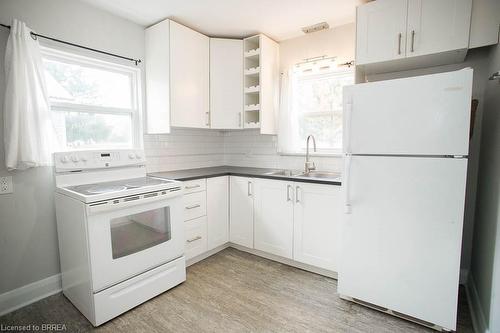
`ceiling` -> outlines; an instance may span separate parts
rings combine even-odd
[[[325,21],[332,27],[341,25],[355,21],[355,6],[368,0],[223,0],[113,0],[83,0],[83,1],[144,26],[149,26],[166,18],[170,18],[209,36],[226,37],[244,37],[261,32],[278,41],[303,35],[301,28]]]

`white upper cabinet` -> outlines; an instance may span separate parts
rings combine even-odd
[[[147,133],[170,133],[170,68],[169,64],[170,54],[170,46],[169,42],[170,28],[170,20],[165,20],[145,30],[145,46],[146,89],[146,115]]]
[[[406,24],[407,4],[406,0],[378,0],[358,7],[357,12],[357,30],[356,53],[356,63],[359,65],[369,63],[386,61],[405,57],[406,49]]]
[[[472,7],[471,23],[469,43],[469,48],[474,48],[497,44],[499,40],[500,10],[500,1],[496,0],[473,0]]]
[[[472,0],[378,0],[357,7],[357,22],[356,63],[367,73],[402,70],[456,63],[464,60],[469,44],[469,33],[471,22]]]
[[[147,133],[170,133],[170,126],[204,128],[209,128],[209,38],[197,32],[170,20],[165,20],[146,29],[145,33],[146,65],[146,96],[147,106],[146,111]]]
[[[255,192],[254,203],[255,207],[254,230],[254,243],[255,249],[283,257],[292,259],[293,249],[293,183],[278,180],[260,179],[255,179]]]
[[[211,128],[220,129],[238,129],[243,128],[243,41],[231,39],[210,38],[210,124]]]
[[[468,48],[470,23],[472,4],[472,0],[408,0],[407,49],[406,57],[412,57]]]
[[[173,21],[170,21],[170,80],[171,84],[170,89],[170,112],[171,126],[180,127],[209,128],[209,38],[206,36]]]
[[[279,106],[279,44],[261,34],[241,40],[214,38],[210,38],[189,28],[170,20],[165,20],[146,29],[146,65],[147,133],[170,133],[170,126],[179,127],[225,129],[260,128],[261,134],[276,134],[276,122]]]

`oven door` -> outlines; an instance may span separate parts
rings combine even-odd
[[[182,222],[182,196],[176,192],[175,196],[150,198],[143,196],[132,197],[133,200],[121,199],[117,205],[111,200],[103,204],[95,204],[87,206],[89,245],[92,274],[93,291],[97,292],[155,267],[182,256],[184,252],[184,232]]]

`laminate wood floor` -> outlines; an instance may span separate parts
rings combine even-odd
[[[51,296],[0,318],[0,325],[22,325],[50,323],[64,324],[67,332],[85,332],[89,331],[112,332],[376,332],[434,332],[428,328],[342,300],[337,296],[337,280],[311,273],[230,248],[229,248],[188,268],[187,281],[173,289],[133,309],[96,329],[72,305],[62,294]],[[460,291],[458,332],[473,332],[464,291]]]

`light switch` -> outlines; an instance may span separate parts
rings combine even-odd
[[[0,194],[4,194],[13,193],[13,189],[12,176],[2,176],[4,177],[0,177]]]

